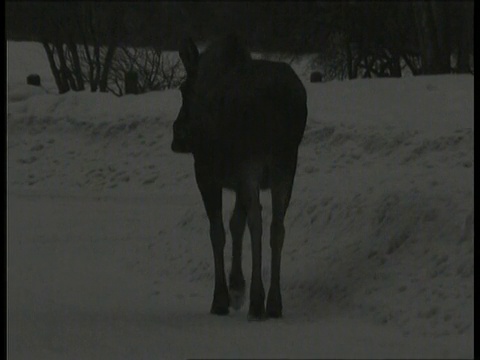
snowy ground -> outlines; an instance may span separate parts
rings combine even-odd
[[[394,358],[473,358],[473,76],[439,76],[306,84],[310,106],[307,128],[299,154],[299,163],[292,201],[287,214],[282,276],[284,319],[247,323],[246,308],[222,318],[208,314],[213,288],[213,262],[208,233],[208,224],[193,175],[193,158],[170,152],[171,127],[181,103],[178,90],[118,98],[108,94],[73,93],[57,96],[43,50],[39,44],[8,42],[8,104],[7,112],[8,208],[7,271],[8,359],[172,359],[208,357]],[[264,233],[268,235],[271,210],[268,193],[263,193]],[[47,91],[23,84],[29,73],[39,73]],[[264,239],[264,281],[268,289],[269,271],[268,239]],[[250,243],[246,232],[244,266],[246,278],[250,275]],[[225,224],[232,210],[234,196],[225,191]],[[226,261],[229,268],[231,243],[227,240]]]

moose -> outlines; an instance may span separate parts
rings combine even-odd
[[[184,41],[179,51],[180,58],[186,71],[185,81],[181,85],[182,105],[173,126],[172,151],[178,153],[192,153],[194,160],[195,177],[210,224],[210,238],[213,249],[215,278],[213,301],[210,310],[212,314],[225,315],[229,313],[229,306],[238,311],[243,304],[245,296],[245,281],[242,269],[242,240],[246,223],[250,231],[252,256],[252,271],[250,289],[249,320],[262,320],[268,317],[277,318],[282,317],[282,302],[280,286],[281,255],[285,234],[284,220],[291,196],[297,164],[298,148],[305,130],[307,114],[307,102],[306,91],[301,81],[288,64],[264,60],[254,60],[238,36],[231,34],[214,41],[200,54],[191,38]],[[271,264],[271,281],[265,308],[265,293],[261,277],[262,257],[262,220],[260,198],[260,190],[271,190],[272,218],[270,230]],[[229,222],[232,239],[232,261],[228,287],[224,267],[225,232],[222,217],[222,188],[234,190],[236,198],[233,213]]]

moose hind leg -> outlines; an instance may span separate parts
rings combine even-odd
[[[292,159],[282,169],[278,168],[275,172],[272,182],[271,194],[272,198],[272,221],[270,229],[271,265],[271,282],[267,300],[267,315],[272,318],[278,318],[282,316],[282,301],[280,287],[280,278],[281,256],[285,234],[284,219],[290,200],[296,168],[296,151]]]
[[[280,277],[281,253],[283,246],[285,231],[283,220],[283,216],[279,214],[273,216],[270,230],[271,236],[270,240],[271,252],[271,281],[267,299],[267,316],[274,318],[282,317],[282,303],[280,287]]]
[[[238,310],[243,306],[245,299],[245,282],[242,267],[242,248],[243,236],[246,223],[246,212],[245,208],[238,197],[237,198],[234,210],[230,222],[230,229],[232,236],[232,266],[229,278],[229,284],[230,304],[233,309]]]
[[[250,302],[248,316],[249,320],[261,320],[265,319],[265,294],[261,276],[262,260],[262,246],[261,242],[262,234],[262,223],[261,208],[259,196],[259,189],[258,184],[248,186],[244,191],[242,195],[242,201],[246,209],[247,215],[247,222],[249,229],[251,238],[252,260],[252,274],[250,288]]]

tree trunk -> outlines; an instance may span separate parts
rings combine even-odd
[[[358,77],[358,73],[360,65],[362,60],[363,52],[361,49],[357,49],[357,51],[355,51],[355,46],[353,51],[352,49],[352,45],[350,42],[347,46],[347,51],[348,73],[348,79],[350,80],[355,79]]]
[[[445,39],[446,35],[446,24],[445,3],[440,4],[436,1],[423,1],[413,3],[418,38],[420,45],[420,51],[422,59],[422,72],[425,74],[441,74],[450,72],[450,52]]]
[[[72,38],[70,36],[67,46],[69,50],[72,57],[73,67],[73,74],[75,78],[78,92],[79,91],[83,91],[85,88],[81,66],[76,44],[74,42]]]
[[[372,64],[374,60],[373,58],[371,59],[370,60],[368,56],[364,56],[363,59],[365,71],[363,77],[364,78],[370,78],[373,76],[371,75],[373,71]]]
[[[414,76],[421,74],[421,70],[417,65],[416,67],[414,57],[415,56],[404,53],[402,56],[406,64],[411,71]]]
[[[111,26],[109,44],[104,62],[103,69],[99,83],[99,87],[101,92],[107,92],[108,82],[108,77],[109,73],[113,60],[114,55],[117,47],[118,41],[118,37],[119,17],[119,13],[115,13],[111,21]]]
[[[89,69],[88,77],[88,81],[90,85],[91,92],[96,92],[98,88],[98,82],[97,77],[94,70],[100,66],[99,59],[99,46],[95,34],[95,30],[93,22],[94,16],[93,3],[82,3],[84,15],[84,20],[82,28],[82,36]],[[91,54],[87,39],[87,34],[89,34],[93,44],[93,53]]]
[[[90,88],[92,92],[96,92],[96,87],[94,90],[94,62],[90,54],[90,50],[85,36],[83,38],[84,45],[84,49],[87,61],[89,71],[88,74],[88,81],[90,84]]]
[[[460,39],[458,46],[457,60],[456,71],[458,73],[470,73],[470,63],[469,59],[470,55],[468,50],[466,48],[464,39]]]
[[[442,74],[451,72],[451,60],[450,62],[451,51],[449,43],[447,38],[449,30],[449,22],[447,17],[450,9],[448,2],[440,2],[435,0],[430,2],[430,6],[432,19],[433,29],[432,33],[434,37],[433,40],[436,44],[436,49],[437,53],[434,60],[436,72]]]
[[[470,62],[471,44],[473,44],[473,1],[471,4],[466,2],[461,4],[460,26],[459,30],[456,35],[458,49],[457,58],[457,64],[456,69],[457,73],[470,73]]]
[[[429,33],[431,30],[428,20],[427,10],[425,2],[415,2],[413,5],[415,12],[415,19],[417,31],[418,41],[419,39],[421,57],[422,63],[422,73],[427,74],[431,72],[432,66],[433,51],[431,42],[429,40]]]
[[[101,69],[100,50],[100,46],[95,29],[94,23],[94,19],[96,15],[92,6],[89,6],[89,19],[88,17],[89,24],[89,28],[93,41],[94,47],[93,51],[94,55],[94,69],[95,75],[94,73],[93,79],[91,83],[91,91],[96,93],[100,80]]]
[[[400,57],[396,52],[392,52],[392,56],[390,64],[390,76],[393,77],[398,77],[396,78],[402,77],[402,74],[400,62]]]
[[[55,80],[59,93],[60,94],[66,93],[70,90],[68,84],[69,83],[65,84],[62,79],[60,72],[55,63],[54,55],[53,50],[48,43],[49,42],[43,41],[42,44],[47,54],[47,56],[51,70]]]
[[[69,85],[69,89],[71,89],[75,91],[77,91],[77,87],[76,86],[75,81],[67,65],[64,52],[63,44],[59,42],[57,42],[55,46],[56,47],[59,60],[60,64],[60,75],[62,79],[63,82]]]
[[[139,93],[138,88],[138,74],[134,71],[127,71],[129,72],[125,72],[124,76],[125,80],[125,94],[137,94]]]
[[[92,92],[93,92],[97,91],[100,81],[101,68],[100,51],[100,46],[98,42],[96,42],[94,46],[95,65],[94,70],[95,68],[95,74],[94,79],[92,85]]]
[[[104,63],[103,70],[99,84],[100,93],[101,92],[107,92],[108,82],[108,76],[112,63],[116,48],[116,45],[112,44],[108,48]]]

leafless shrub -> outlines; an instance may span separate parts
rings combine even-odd
[[[334,34],[330,38],[324,51],[318,54],[312,61],[311,67],[319,69],[324,75],[324,80],[328,81],[336,79],[342,80],[348,78],[348,67],[350,62],[344,46],[341,45],[346,41],[340,34]]]
[[[183,74],[180,59],[176,58],[171,54],[164,53],[160,49],[152,47],[140,48],[122,47],[119,50],[112,66],[112,70],[110,75],[109,90],[119,96],[123,95],[125,87],[125,74],[132,71],[138,74],[138,93],[145,93],[150,91],[163,90],[178,87],[183,79]]]

